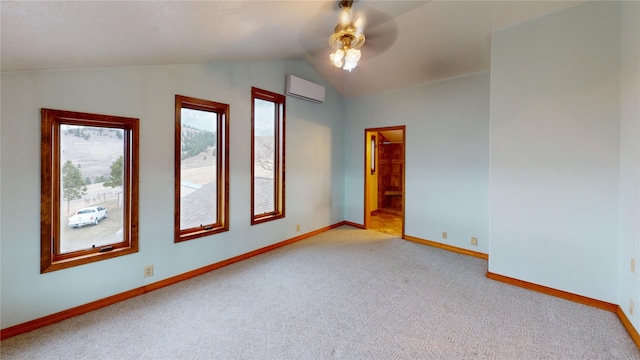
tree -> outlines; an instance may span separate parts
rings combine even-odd
[[[68,159],[63,166],[61,171],[62,175],[63,196],[67,201],[67,213],[69,213],[70,207],[70,201],[73,200],[79,199],[87,193],[87,188],[81,174],[80,170]]]
[[[111,171],[110,173],[110,177],[108,181],[104,182],[103,187],[115,187],[122,186],[123,182],[123,156],[121,156],[113,162],[110,167]]]
[[[215,153],[216,149],[216,133],[214,132],[202,130],[195,130],[186,125],[181,134],[181,143],[182,150],[181,160],[195,156],[202,152],[206,152],[208,148],[212,147],[213,148],[212,152]]]
[[[271,174],[274,170],[274,164],[275,154],[273,145],[274,139],[273,137],[261,136],[256,136],[255,139],[256,150],[255,157],[255,163],[263,169]]]
[[[87,185],[91,184],[91,181],[89,177],[86,177],[84,183],[85,181],[86,186]]]

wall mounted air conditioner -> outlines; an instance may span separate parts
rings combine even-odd
[[[292,75],[286,75],[286,82],[285,93],[289,95],[310,101],[318,103],[324,102],[325,94],[325,87],[306,80]]]

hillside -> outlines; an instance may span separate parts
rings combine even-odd
[[[97,177],[103,176],[108,178],[110,174],[110,166],[117,158],[123,155],[123,142],[121,130],[104,128],[74,127],[64,125],[61,131],[61,165],[70,160],[81,172],[83,178],[89,178],[93,184]],[[211,156],[215,148],[212,144],[214,137],[210,132],[187,127],[183,132],[183,147],[191,149],[191,153],[185,153],[182,162],[183,169],[214,165],[215,156]]]
[[[113,129],[84,127],[80,128],[67,126],[62,126],[61,137],[61,165],[70,160],[81,171],[83,179],[88,177],[93,184],[98,176],[109,177],[111,164],[119,157],[123,155],[124,146],[122,136],[122,130]]]

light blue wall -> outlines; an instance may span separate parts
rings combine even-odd
[[[328,84],[303,60],[283,60],[277,61],[53,71],[3,73],[1,80],[1,215],[1,258],[2,328],[21,323],[116,294],[192,270],[336,223],[343,220],[343,145],[344,99],[328,86],[325,104],[316,104],[287,96],[286,173],[286,218],[250,227],[250,87],[254,86],[284,94],[285,74],[291,73],[324,85]],[[140,251],[135,254],[45,274],[39,274],[40,154],[40,107],[140,118],[140,202],[139,229]],[[196,97],[230,104],[230,231],[177,244],[173,243],[174,135],[174,94]],[[151,264],[155,266],[155,276],[143,279],[143,266]],[[301,232],[296,232],[296,224],[301,224]]]
[[[602,2],[590,2],[496,32],[492,35],[491,92],[491,240],[489,271],[612,303],[618,302],[619,176],[620,129],[620,3]]]
[[[287,218],[253,227],[249,226],[250,162],[250,86],[283,93],[284,74],[292,73],[327,86],[326,82],[305,62],[296,60],[11,73],[2,73],[0,206],[2,321],[3,328],[132,289],[296,236],[295,225],[301,224],[301,234],[342,220],[363,223],[364,191],[364,128],[407,125],[406,200],[406,234],[490,254],[489,271],[621,305],[637,329],[640,303],[639,262],[635,274],[628,269],[631,256],[640,262],[640,167],[639,4],[635,2],[612,3],[591,2],[496,32],[492,39],[492,71],[345,101],[328,86],[326,103],[319,105],[287,97]],[[137,117],[141,119],[140,253],[43,275],[39,274],[39,109],[43,107]],[[177,93],[231,104],[231,232],[177,244],[173,244],[173,96]],[[145,279],[141,276],[144,265],[155,264],[155,276]],[[470,235],[480,238],[477,248],[469,244]],[[635,301],[636,313],[628,313],[629,299]],[[448,231],[448,240],[440,239],[441,231]]]
[[[621,113],[620,140],[621,144],[620,159],[620,233],[619,284],[620,289],[619,304],[636,329],[640,329],[640,279],[638,275],[640,271],[640,208],[640,2],[624,2],[621,6],[621,28],[622,32],[621,45]],[[630,262],[631,257],[636,260],[636,271],[631,273]],[[629,313],[630,299],[635,303],[635,310],[633,314]]]
[[[481,73],[404,89],[347,100],[347,111],[345,127],[345,216],[348,221],[362,224],[364,215],[364,128],[406,125],[405,224],[406,235],[439,242],[484,253],[488,253],[489,169],[489,73]],[[478,237],[478,246],[470,246],[470,237]],[[442,239],[442,231],[449,233],[446,241]]]

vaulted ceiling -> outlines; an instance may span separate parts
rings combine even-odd
[[[339,20],[338,1],[54,1],[4,1],[0,3],[1,21],[1,71],[200,63],[222,61],[304,58],[336,89],[345,97],[354,97],[489,70],[490,64],[490,35],[492,31],[578,4],[583,1],[355,1],[353,7],[354,15],[362,13],[367,22],[365,29],[367,40],[362,50],[362,58],[357,68],[350,72],[333,67],[329,61],[328,39]]]

